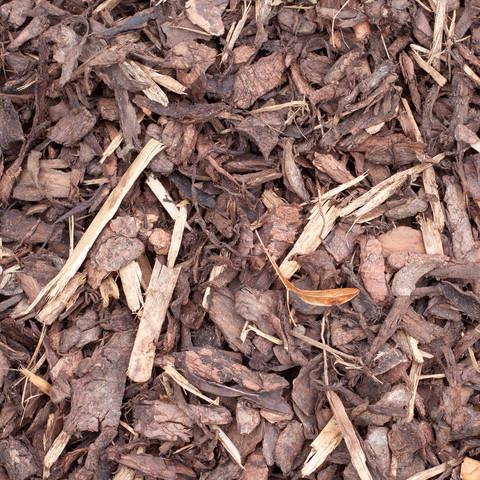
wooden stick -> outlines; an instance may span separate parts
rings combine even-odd
[[[320,245],[324,238],[329,234],[333,227],[338,216],[339,209],[327,202],[317,209],[309,220],[305,228],[290,251],[285,258],[280,266],[280,271],[287,279],[291,278],[296,271],[300,268],[300,264],[291,258],[298,254],[306,254],[314,252]]]
[[[118,209],[122,201],[135,182],[150,162],[164,147],[164,145],[152,138],[141,151],[122,177],[117,185],[110,194],[97,214],[85,232],[61,270],[54,279],[49,282],[40,292],[25,313],[29,313],[47,294],[50,299],[54,299],[66,286],[72,277],[76,274],[94,243],[104,228],[113,217]]]
[[[366,457],[357,436],[357,434],[346,412],[340,397],[334,391],[327,391],[326,395],[331,407],[350,454],[352,463],[357,473],[361,480],[373,480],[366,464]]]
[[[334,416],[330,420],[311,444],[312,449],[303,466],[301,472],[302,476],[306,477],[310,475],[318,469],[324,462],[327,458],[337,447],[341,442],[343,438],[342,432]]]
[[[141,283],[142,273],[139,265],[136,261],[132,261],[124,267],[119,270],[119,274],[128,307],[134,313],[141,309],[143,304],[143,300],[141,288]]]
[[[447,83],[447,79],[434,68],[419,55],[417,51],[412,48],[412,54],[414,59],[421,68],[432,77],[435,82],[441,87],[442,87]]]
[[[241,454],[237,447],[227,435],[220,427],[216,425],[211,425],[211,429],[217,432],[219,441],[221,442],[234,461],[243,469],[244,467],[242,463]]]
[[[57,320],[61,313],[74,303],[80,294],[80,290],[86,282],[86,275],[82,273],[77,273],[70,280],[62,291],[54,298],[49,301],[36,316],[37,320],[46,325],[51,325]]]
[[[120,130],[114,136],[109,144],[104,151],[99,161],[100,164],[103,164],[108,157],[114,153],[116,149],[120,146],[123,140],[123,134]],[[138,123],[141,123],[145,115],[141,112],[136,118]]]
[[[176,205],[169,193],[160,181],[151,175],[147,179],[146,183],[160,202],[172,219],[176,221],[180,213],[180,209]],[[186,228],[191,231],[191,227],[186,223]]]
[[[134,345],[131,355],[127,372],[128,377],[135,382],[145,382],[149,380],[152,372],[154,361],[156,345],[165,319],[168,308],[180,271],[180,266],[172,269],[161,264],[157,259],[152,272],[152,276],[150,282],[146,295],[145,304]]]
[[[407,478],[407,480],[427,480],[441,474],[445,472],[450,465],[448,462],[447,463],[443,463],[436,466],[423,471],[424,472],[417,473]],[[468,477],[461,477],[467,480],[468,480]],[[473,480],[473,476],[472,479]]]
[[[186,225],[187,215],[187,210],[186,205],[182,205],[179,209],[179,214],[175,222],[172,234],[171,241],[167,258],[167,264],[168,268],[173,268],[181,246],[183,235],[184,230]]]
[[[71,435],[63,430],[62,430],[58,436],[55,439],[53,443],[45,455],[43,462],[43,478],[48,478],[50,474],[51,467],[55,464],[67,445],[71,437]]]

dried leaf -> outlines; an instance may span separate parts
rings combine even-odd
[[[269,260],[278,276],[287,290],[296,294],[305,302],[312,305],[321,306],[331,306],[340,305],[349,301],[356,297],[360,291],[355,288],[346,288],[327,290],[304,290],[300,289],[291,283],[282,272],[266,248],[257,232],[256,232],[259,240]]]

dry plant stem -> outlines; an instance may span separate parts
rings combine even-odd
[[[167,260],[167,264],[168,268],[173,268],[181,246],[183,235],[184,230],[186,225],[187,215],[187,210],[186,205],[182,205],[179,209],[179,214],[175,222],[172,234]]]
[[[367,192],[351,202],[339,212],[339,217],[346,217],[350,215],[354,215],[358,219],[367,214],[372,210],[380,205],[385,201],[408,179],[415,179],[418,174],[429,168],[429,164],[420,164],[403,171],[397,173],[376,185]]]
[[[116,149],[120,146],[123,140],[123,133],[120,131],[115,134],[115,135],[103,153],[100,159],[99,164],[103,164],[108,157],[114,153]],[[139,123],[144,119],[144,114],[142,113],[137,116],[137,123]]]
[[[180,271],[180,266],[172,269],[163,265],[157,260],[155,264],[149,286],[146,295],[145,304],[130,359],[127,374],[130,379],[135,382],[147,382],[150,378],[154,362],[156,345],[165,319],[168,308]]]
[[[226,266],[224,265],[215,265],[212,269],[209,276],[209,282],[211,282],[220,275],[226,270]],[[205,291],[202,302],[202,307],[206,310],[210,309],[209,308],[209,296],[211,292],[211,288],[212,287],[208,286]]]
[[[249,4],[244,3],[243,7],[242,16],[236,25],[228,38],[227,42],[222,53],[221,60],[221,64],[225,63],[228,57],[232,51],[236,42],[238,39],[247,21],[248,17],[251,7],[251,2],[247,3]]]
[[[411,130],[416,141],[419,142],[423,142],[423,139],[420,131],[413,115],[409,102],[404,98],[402,98],[402,103],[406,114],[410,124]]]
[[[447,0],[436,0],[436,4],[435,19],[433,37],[432,44],[428,61],[437,71],[440,67],[440,54],[442,49],[443,37],[443,30],[445,25],[446,9]]]
[[[109,11],[116,7],[121,1],[122,0],[106,0],[97,6],[93,12],[94,16],[100,13],[105,10]]]
[[[168,363],[163,367],[166,374],[173,380],[183,389],[202,399],[208,403],[212,405],[219,405],[219,399],[213,400],[206,396],[202,394],[200,390],[189,382],[183,375],[174,368],[171,364]]]
[[[308,344],[315,347],[332,354],[340,361],[346,365],[351,366],[353,365],[341,359],[347,359],[354,363],[361,364],[361,360],[353,355],[346,354],[327,345],[311,338],[301,333],[298,328],[294,328],[290,333],[290,335],[298,339],[303,341]]]
[[[41,377],[30,371],[24,368],[21,368],[20,371],[25,377],[26,379],[34,385],[43,393],[48,396],[50,396],[50,392],[52,387],[52,385]]]
[[[241,455],[238,449],[232,441],[218,425],[212,425],[212,430],[216,431],[218,435],[219,440],[223,445],[234,461],[242,468],[244,468],[242,462]]]
[[[414,59],[419,66],[421,68],[430,75],[439,86],[442,87],[447,83],[447,79],[434,68],[419,55],[416,50],[412,49],[412,54]]]
[[[468,65],[464,65],[463,68],[463,69],[465,73],[477,86],[477,87],[480,86],[480,76],[477,75]]]
[[[406,480],[427,480],[443,473],[450,467],[450,463],[443,463],[441,464],[436,466],[408,477],[408,479]]]
[[[408,411],[406,419],[405,418],[406,423],[410,423],[414,418],[415,399],[416,397],[417,391],[422,369],[423,361],[422,358],[422,362],[413,361],[411,367],[409,375],[410,385],[410,389],[412,394],[408,406]]]
[[[164,208],[175,222],[180,214],[180,209],[176,205],[174,201],[168,192],[160,181],[151,175],[147,179],[146,183],[152,191],[159,201]],[[186,228],[191,231],[191,228],[187,223]]]
[[[36,317],[39,321],[45,325],[50,325],[56,321],[62,312],[66,310],[68,306],[73,304],[79,296],[81,288],[86,282],[86,275],[82,273],[76,273],[68,282],[66,286],[40,310]]]
[[[125,61],[122,66],[125,70],[131,75],[133,79],[141,83],[149,85],[148,87],[142,90],[146,97],[164,106],[167,106],[169,102],[166,95],[148,73],[150,72],[146,69],[141,67],[140,64],[134,61]]]
[[[320,433],[314,440],[311,445],[311,451],[302,468],[301,472],[304,477],[311,475],[314,472],[322,465],[330,454],[336,449],[343,439],[343,434],[334,416],[332,417]]]
[[[341,431],[350,454],[352,463],[361,480],[373,480],[366,464],[366,458],[355,430],[346,412],[340,397],[334,391],[327,391],[326,395],[331,407],[338,425]]]
[[[43,479],[48,479],[50,472],[51,467],[53,466],[60,456],[68,443],[71,437],[71,435],[66,432],[63,429],[55,439],[53,443],[47,452],[43,460]]]
[[[139,265],[136,261],[132,261],[124,267],[119,270],[119,274],[128,307],[133,312],[137,312],[143,306],[143,300],[141,288],[142,273]]]
[[[337,208],[326,203],[319,207],[309,220],[303,231],[292,248],[279,267],[281,272],[288,280],[300,267],[299,263],[292,259],[295,255],[311,253],[317,249],[323,240],[333,228],[338,215]]]
[[[306,254],[314,252],[331,231],[334,226],[339,213],[337,209],[327,201],[334,198],[339,194],[364,180],[367,176],[367,172],[360,176],[333,189],[321,195],[317,203],[313,208],[308,223],[290,251],[286,256],[280,266],[280,271],[287,279],[291,278],[300,267],[299,263],[291,259],[298,254]]]
[[[61,270],[54,279],[49,282],[40,292],[37,297],[28,308],[27,313],[30,311],[46,296],[53,300],[66,286],[70,280],[77,272],[84,261],[94,243],[104,228],[113,217],[118,209],[122,201],[135,182],[150,162],[164,147],[158,140],[151,139],[141,151],[122,177],[118,184],[109,196],[87,229]]]

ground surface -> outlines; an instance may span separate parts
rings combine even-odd
[[[152,1],[13,0],[0,2],[0,430],[0,479],[245,479],[375,479],[480,478],[480,368],[477,362],[480,345],[480,155],[480,96],[480,6],[476,0],[394,0],[293,2],[220,0]]]

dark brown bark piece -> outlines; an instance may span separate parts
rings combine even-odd
[[[302,424],[295,420],[290,422],[280,434],[275,447],[275,461],[285,475],[286,474],[290,473],[293,467],[295,461],[302,449],[304,440],[303,429]]]
[[[323,154],[315,153],[315,158],[313,162],[314,165],[317,169],[331,177],[335,182],[340,184],[345,183],[350,181],[354,178],[347,168],[332,155],[330,154]]]
[[[362,243],[361,252],[361,262],[359,272],[366,290],[375,302],[382,302],[388,297],[388,289],[385,274],[385,265],[384,258],[382,254],[382,245],[376,238],[368,238]]]
[[[239,363],[227,352],[210,348],[204,347],[188,351],[171,354],[176,366],[206,380],[223,384],[229,382],[234,381],[243,387],[253,392],[273,392],[285,388],[289,383],[277,374],[258,372],[253,371]],[[170,356],[160,359],[160,362],[168,362]]]
[[[222,290],[213,290],[209,298],[209,316],[212,321],[220,331],[234,351],[240,351],[246,354],[251,353],[252,346],[249,340],[242,342],[240,336],[245,322],[235,311],[234,301],[231,297],[228,291]]]
[[[30,448],[24,443],[13,438],[9,438],[0,442],[0,463],[6,470],[10,479],[26,480],[28,478],[40,473],[40,468]]]
[[[117,271],[142,255],[145,249],[144,244],[139,240],[135,238],[130,238],[122,236],[115,236],[108,239],[99,246],[94,258],[95,263],[107,272]]]
[[[28,12],[32,9],[33,5],[33,0],[13,0],[4,4],[0,8],[0,15],[2,19],[18,28],[18,27],[22,26],[28,17]]]
[[[245,470],[239,480],[268,480],[269,469],[264,460],[262,453],[257,451],[249,455],[245,464]]]
[[[201,104],[173,103],[165,107],[159,103],[137,94],[132,101],[140,107],[144,107],[159,115],[166,116],[178,120],[183,120],[185,119],[197,123],[202,123],[214,118],[224,111],[229,111],[230,107],[223,103]]]
[[[238,125],[237,130],[246,135],[253,140],[266,160],[268,160],[270,154],[277,144],[279,140],[279,135],[282,131],[284,127],[283,115],[279,112],[266,112],[252,115],[246,118]]]
[[[72,380],[72,396],[70,412],[65,421],[65,430],[70,433],[87,431],[96,432],[107,427],[116,428],[120,420],[122,399],[123,398],[126,379],[126,372],[133,342],[133,337],[130,332],[114,333],[105,346],[97,348],[91,358],[87,358],[82,361],[76,378]]]
[[[82,107],[76,112],[74,112],[60,119],[52,129],[48,132],[48,138],[55,142],[66,146],[70,146],[74,145],[86,136],[93,128],[96,122],[96,117],[89,112],[86,108]]]
[[[236,76],[234,82],[232,104],[239,108],[246,109],[253,105],[257,99],[277,87],[281,81],[285,68],[284,56],[280,53],[274,53],[259,60],[255,63],[251,65],[242,67]]]
[[[23,130],[17,113],[10,99],[0,96],[0,124],[2,127],[0,130],[0,150],[6,155],[8,155],[16,153],[24,140]]]
[[[191,468],[176,460],[172,460],[148,454],[132,454],[121,455],[119,458],[112,458],[120,464],[137,471],[145,475],[164,480],[176,480],[180,478],[196,478],[196,474]]]
[[[51,225],[46,223],[41,220],[34,217],[28,217],[19,210],[11,209],[0,213],[0,236],[7,241],[21,241],[28,244],[34,244],[58,241],[62,230],[62,225]]]
[[[188,0],[186,7],[186,14],[189,20],[195,25],[212,35],[218,36],[224,34],[224,26],[222,20],[222,14],[227,6],[228,2],[227,0]]]
[[[134,428],[136,432],[148,438],[174,442],[182,441],[188,442],[193,434],[193,424],[198,423],[201,425],[225,425],[230,423],[231,419],[231,413],[224,407],[193,405],[187,407],[181,408],[173,403],[161,400],[145,401],[134,406],[134,411],[135,421]]]

